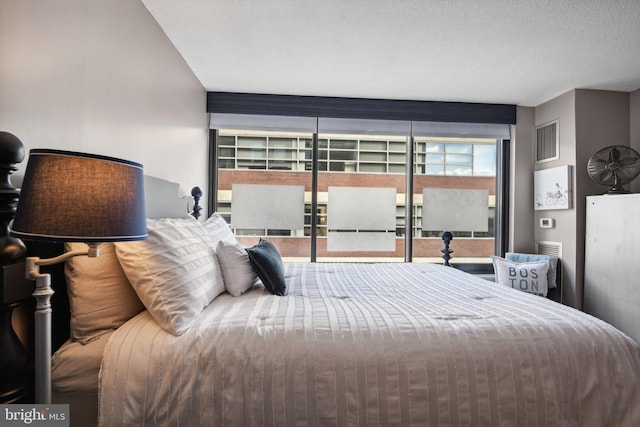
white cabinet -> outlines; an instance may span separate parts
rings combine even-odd
[[[584,310],[589,313],[613,325],[640,343],[640,194],[629,194],[625,195],[587,196],[584,296]]]

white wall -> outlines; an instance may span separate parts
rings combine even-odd
[[[27,152],[33,148],[52,148],[87,152],[123,158],[143,163],[146,174],[180,183],[184,192],[189,194],[191,186],[198,185],[206,191],[207,173],[208,125],[205,90],[143,4],[137,0],[19,0],[0,0],[0,130],[11,132],[21,139]],[[23,174],[27,159],[19,165],[18,175]]]
[[[640,153],[640,89],[635,91],[630,93],[629,98],[629,102],[630,132],[630,146]],[[630,189],[635,193],[640,192],[640,176],[632,182]]]

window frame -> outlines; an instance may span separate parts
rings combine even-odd
[[[283,117],[284,127],[277,130],[284,130],[306,128],[315,121],[316,127],[320,117],[350,119],[429,122],[438,122],[446,128],[451,124],[462,125],[461,134],[469,130],[482,132],[483,127],[494,124],[511,125],[516,124],[516,106],[509,104],[492,104],[452,102],[350,98],[223,92],[207,92],[207,112],[212,114],[209,148],[209,180],[208,205],[210,214],[215,211],[217,204],[217,168],[218,164],[217,133],[213,115],[229,116],[248,115],[259,118],[262,123],[271,122],[273,118]],[[509,152],[510,141],[507,134],[497,139],[496,187],[495,254],[504,255],[508,240]],[[406,151],[406,204],[413,207],[413,166],[414,162],[413,139],[410,135],[406,145],[412,149]],[[317,130],[312,140],[312,179],[313,195],[317,196],[318,150]],[[470,271],[492,270],[491,264],[476,265],[455,263],[456,267]],[[413,226],[412,215],[405,215],[405,235],[411,236]],[[411,261],[412,239],[405,239],[405,261]],[[311,214],[313,224],[317,224],[317,200],[312,200],[313,206]],[[315,259],[315,234],[316,227],[312,227],[312,259]],[[298,118],[291,122],[290,117]]]

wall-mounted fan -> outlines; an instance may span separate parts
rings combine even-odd
[[[596,152],[589,160],[587,166],[587,170],[590,177],[599,184],[611,187],[607,194],[628,193],[622,186],[630,182],[640,174],[640,153],[627,146],[617,146],[606,147]]]

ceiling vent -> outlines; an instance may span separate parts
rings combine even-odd
[[[558,124],[558,120],[553,121],[536,127],[536,163],[542,163],[559,159],[559,147]]]

